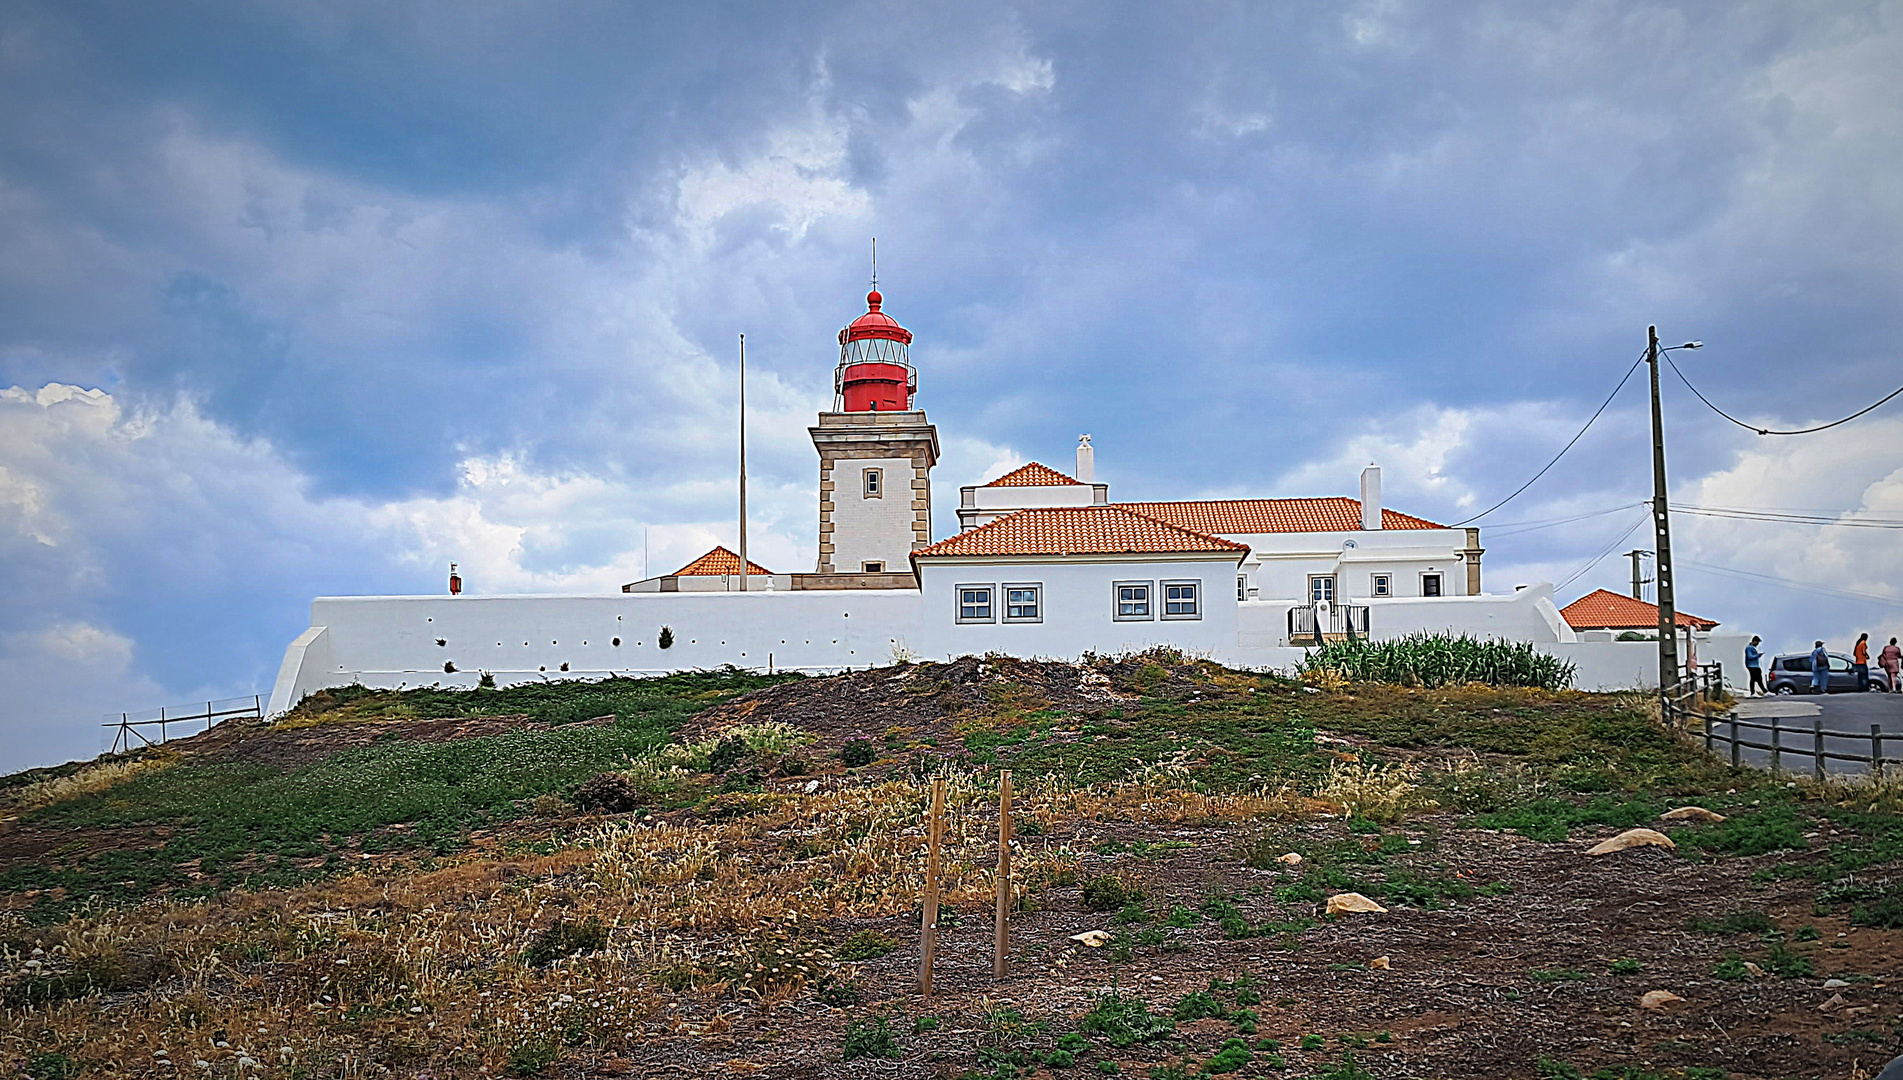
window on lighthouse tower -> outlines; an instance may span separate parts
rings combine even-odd
[[[882,469],[874,468],[864,469],[863,478],[863,490],[865,498],[878,498],[882,496]]]

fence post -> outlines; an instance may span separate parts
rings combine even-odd
[[[1883,733],[1881,724],[1871,724],[1870,729],[1872,772],[1880,777],[1883,773],[1883,755],[1882,751]]]
[[[1814,744],[1813,748],[1814,766],[1814,778],[1821,782],[1826,776],[1826,761],[1825,757],[1823,725],[1821,718],[1813,720],[1813,728]]]
[[[1712,752],[1714,743],[1713,722],[1711,718],[1707,717],[1704,724],[1704,745],[1707,755]]]
[[[162,706],[160,710],[161,743],[168,741],[166,710]]]
[[[1771,770],[1774,775],[1781,771],[1781,718],[1773,715],[1771,729]]]
[[[1735,711],[1729,716],[1729,744],[1731,764],[1732,768],[1736,769],[1740,767],[1741,761],[1738,728],[1738,721]]]
[[[943,778],[933,780],[928,836],[928,858],[924,904],[921,921],[922,939],[920,982],[920,993],[928,1001],[932,991],[932,971],[935,954],[935,937],[938,902],[938,882],[940,867],[940,834],[942,823],[945,782]]]
[[[1012,809],[1012,775],[1008,769],[1001,776],[999,834],[999,850],[996,879],[997,888],[994,939],[994,979],[1001,979],[1006,975],[1008,946],[1008,916],[1011,894],[1011,854],[1010,845],[1013,832]]]

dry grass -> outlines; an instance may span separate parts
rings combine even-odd
[[[1316,791],[1317,797],[1335,806],[1344,814],[1380,822],[1398,822],[1411,811],[1431,809],[1435,803],[1418,787],[1419,769],[1413,765],[1360,762],[1335,762]]]
[[[585,1047],[592,1054],[633,1053],[647,1037],[693,1031],[716,1035],[735,1008],[772,1009],[811,984],[850,977],[853,969],[834,963],[823,924],[834,919],[893,919],[915,910],[923,888],[928,789],[898,781],[852,786],[835,783],[812,793],[721,795],[722,817],[644,824],[612,819],[534,852],[499,842],[421,872],[349,875],[311,886],[227,895],[212,903],[151,902],[138,908],[88,911],[54,927],[0,926],[0,936],[43,949],[36,974],[25,969],[26,949],[0,957],[0,1004],[19,1005],[29,993],[52,999],[0,1011],[0,1057],[55,1053],[100,1072],[144,1071],[168,1059],[177,1075],[250,1073],[243,1059],[318,1075],[367,1076],[437,1069],[460,1075],[525,1071]],[[1152,766],[1126,782],[1081,788],[1047,776],[1018,785],[1020,820],[1217,825],[1296,816],[1326,808],[1287,789],[1218,794],[1196,791],[1179,760]],[[943,837],[942,901],[957,910],[988,909],[995,890],[996,788],[978,774],[947,768],[947,822]],[[1074,880],[1079,854],[1046,837],[1016,840],[1016,899]],[[605,925],[608,945],[537,970],[526,959],[531,945],[557,921]],[[714,740],[659,750],[635,763],[652,777],[687,771]],[[792,731],[738,728],[722,733],[770,748],[793,745]],[[796,957],[797,977],[748,967],[746,957]],[[75,991],[46,993],[60,979]]]
[[[158,751],[130,760],[117,760],[88,766],[72,774],[26,785],[13,794],[13,809],[24,811],[36,809],[81,796],[100,792],[139,775],[169,767],[178,761],[177,755]]]

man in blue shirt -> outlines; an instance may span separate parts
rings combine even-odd
[[[1744,663],[1749,675],[1749,685],[1748,692],[1756,696],[1766,692],[1761,667],[1761,653],[1759,648],[1762,638],[1754,635],[1744,651]]]
[[[1829,659],[1822,640],[1817,640],[1811,656],[1813,692],[1823,694],[1828,693],[1829,679]]]

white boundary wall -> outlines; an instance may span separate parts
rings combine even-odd
[[[502,684],[735,667],[820,673],[997,651],[1019,656],[1075,659],[1086,650],[1109,654],[1166,643],[1232,666],[1288,671],[1305,653],[1285,642],[1288,601],[1233,601],[1234,568],[1217,562],[1163,567],[1043,567],[1030,576],[1046,584],[1046,622],[1036,625],[955,626],[949,586],[961,581],[1022,581],[1025,568],[933,567],[926,590],[854,590],[473,597],[331,597],[313,601],[311,625],[286,650],[267,713],[281,714],[314,690],[355,683],[384,688],[427,686],[473,687],[485,671]],[[1371,617],[1377,640],[1427,630],[1527,642],[1576,664],[1579,689],[1606,690],[1657,686],[1655,642],[1579,641],[1558,617],[1547,585],[1507,595],[1373,601]],[[1118,623],[1109,620],[1108,582],[1120,578],[1203,578],[1206,604],[1203,621]],[[1742,681],[1742,636],[1699,641],[1700,660],[1721,660],[1732,683]],[[673,631],[674,646],[661,651],[656,639],[663,624]]]

